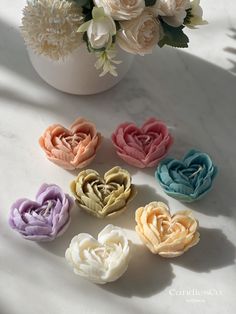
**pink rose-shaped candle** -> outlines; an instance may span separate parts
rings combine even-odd
[[[118,126],[116,130],[112,135],[112,141],[116,149],[118,155],[125,161],[129,164],[136,167],[142,168],[149,167],[153,167],[157,165],[159,161],[165,157],[173,141],[172,137],[169,133],[168,129],[165,123],[155,118],[150,118],[145,122],[141,128],[139,128],[133,123],[126,122]]]
[[[61,167],[65,169],[72,170],[85,167],[94,159],[97,149],[101,142],[101,134],[97,132],[96,127],[94,124],[82,118],[78,118],[71,126],[68,130],[60,124],[55,124],[48,127],[40,138],[39,143],[41,147],[45,152],[49,160]]]

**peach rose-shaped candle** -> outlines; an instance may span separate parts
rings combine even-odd
[[[101,134],[97,132],[96,127],[92,122],[88,121],[83,118],[79,118],[71,125],[72,126],[68,129],[59,124],[55,124],[48,127],[40,138],[39,140],[39,144],[46,154],[48,159],[57,165],[63,168],[68,170],[72,170],[85,167],[95,158],[96,152],[100,144],[102,139]]]
[[[157,165],[161,159],[162,159],[166,156],[169,149],[173,142],[172,136],[170,135],[167,127],[165,123],[155,118],[150,118],[145,122],[141,128],[139,128],[133,123],[127,122],[122,124],[118,126],[116,130],[112,135],[112,141],[116,149],[118,155],[125,161],[129,164],[136,167],[142,168],[149,167],[153,167]]]
[[[144,244],[145,244],[153,254],[158,254],[163,257],[170,258],[177,257],[181,255],[199,242],[200,236],[198,230],[198,222],[192,215],[190,211],[179,211],[175,214],[171,216],[168,206],[161,202],[152,202],[143,207],[136,209],[135,218],[137,225],[136,230]]]

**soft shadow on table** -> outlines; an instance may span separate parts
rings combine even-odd
[[[142,245],[132,245],[132,257],[127,271],[118,281],[101,286],[101,288],[113,293],[120,295],[124,297],[128,297],[137,296],[145,298],[158,293],[165,289],[166,287],[170,286],[175,276],[171,265],[163,259],[156,255],[151,254],[146,247]]]
[[[201,239],[198,245],[192,248],[183,255],[177,258],[169,259],[162,258],[147,251],[145,246],[133,245],[133,257],[130,263],[130,267],[125,275],[114,284],[111,283],[101,287],[102,288],[116,294],[128,297],[135,295],[146,297],[156,294],[170,285],[175,275],[174,276],[172,265],[177,265],[195,272],[208,272],[235,264],[236,251],[233,243],[228,240],[221,230],[217,229],[200,228]]]
[[[147,204],[151,202],[157,201],[158,202],[163,202],[167,204],[168,206],[168,201],[162,196],[161,196],[157,193],[155,189],[148,185],[143,184],[141,185],[135,185],[135,186],[137,190],[137,194],[133,201],[131,202],[130,207],[136,209]]]
[[[14,313],[13,310],[14,306],[12,306],[12,303],[7,301],[5,298],[1,296],[0,299],[0,306],[1,314],[10,314]]]
[[[1,51],[0,58],[0,65],[7,68],[18,75],[30,81],[34,80],[38,81],[39,85],[43,83],[34,70],[30,63],[27,53],[26,47],[24,44],[23,38],[21,36],[19,30],[7,23],[0,19],[0,24],[1,36],[0,47]]]
[[[110,138],[103,137],[103,139],[101,145],[98,150],[96,156],[94,160],[94,163],[97,168],[95,168],[100,170],[101,175],[103,174],[111,168],[117,166],[119,166],[127,170],[132,175],[133,175],[137,172],[137,168],[131,166],[126,163],[117,155],[116,150]]]
[[[184,203],[183,204],[188,206],[188,208],[195,210],[209,216],[220,216],[218,215],[226,216],[230,216],[231,214],[231,210],[230,212],[228,207],[222,207],[222,203],[218,201],[220,196],[221,198],[222,194],[222,185],[224,185],[224,189],[229,184],[227,181],[227,173],[220,171],[219,172],[215,180],[214,180],[212,188],[204,198],[194,202],[190,204]],[[155,175],[155,168],[150,168],[142,170],[142,172],[152,177]],[[157,195],[156,199],[151,199],[154,200],[167,202],[163,197],[162,201],[158,195]],[[174,156],[177,158],[182,158],[174,153],[169,155]],[[161,186],[157,182],[156,184],[158,185],[161,190]],[[217,194],[218,198],[215,198]],[[147,202],[149,202],[148,200],[147,198]],[[186,148],[185,153],[187,150]]]
[[[121,116],[124,110],[126,119],[140,124],[151,115],[164,119],[170,126],[174,124],[173,119],[173,113],[178,118],[184,110],[191,117],[196,110],[205,108],[205,104],[198,103],[199,94],[200,90],[195,86],[192,76],[200,76],[204,88],[211,87],[213,78],[216,86],[213,86],[215,90],[214,96],[218,103],[226,101],[226,95],[233,98],[234,90],[228,91],[231,88],[234,78],[231,74],[224,70],[199,58],[186,53],[181,50],[171,48],[157,49],[154,54],[144,58],[138,57],[135,61],[133,66],[127,76],[117,86],[106,92],[97,95],[85,96],[75,96],[62,93],[50,87],[40,79],[34,70],[28,58],[25,46],[18,30],[11,26],[0,20],[1,38],[1,45],[0,65],[19,75],[47,92],[51,92],[52,99],[48,100],[47,104],[42,104],[41,99],[30,98],[24,95],[20,95],[13,89],[2,89],[0,92],[1,97],[17,102],[21,103],[27,107],[43,107],[44,110],[54,112],[62,122],[68,122],[68,126],[79,115],[85,113],[95,117],[98,121],[101,116],[107,125],[112,124],[114,128],[112,113]],[[207,101],[212,102],[212,99],[200,99],[199,101]],[[183,119],[183,124],[189,124],[188,120]],[[181,69],[185,77],[179,77]],[[225,89],[221,89],[223,81]]]
[[[109,170],[113,167],[118,166],[125,169],[132,175],[133,175],[137,172],[137,168],[130,166],[126,163],[120,158],[119,158],[113,145],[110,138],[103,137],[102,140],[101,144],[96,153],[96,155],[94,159],[91,164],[90,163],[88,167],[95,170],[99,172],[101,177]],[[77,176],[81,169],[78,169],[74,170],[67,170],[68,172],[74,176]]]
[[[219,202],[219,198],[223,197],[222,194],[222,185],[223,185],[225,181],[224,179],[225,175],[223,175],[219,174],[219,178],[215,178],[217,182],[214,182],[212,190],[206,195],[201,199],[197,201],[190,204],[189,203],[189,208],[190,208],[197,211],[209,216],[214,216],[214,217],[222,215],[223,216],[231,216],[231,212],[227,206],[222,206],[223,200],[222,198],[222,202]],[[230,202],[230,200],[227,201]]]
[[[137,192],[137,193],[134,199],[128,204],[127,209],[123,214],[114,218],[112,223],[126,229],[133,230],[135,230],[135,224],[136,226],[135,217],[135,212],[137,208],[144,206],[149,203],[153,201],[159,201],[164,202],[168,204],[168,202],[161,196],[157,193],[155,189],[150,186],[144,184],[142,185],[135,185]]]
[[[235,59],[228,58],[228,59],[232,64],[233,67],[229,70],[233,73],[236,73],[236,46],[234,47],[228,47],[224,48],[224,52],[225,51],[231,54],[231,56]],[[228,34],[228,36],[233,39],[236,40],[236,28],[231,28],[229,29],[231,33],[229,36]]]
[[[69,245],[72,238],[80,233],[89,233],[96,238],[98,233],[109,223],[106,219],[99,219],[88,214],[79,208],[75,205],[72,211],[71,216],[71,222],[68,228],[64,234],[56,239],[52,242],[44,243],[39,243],[39,246],[48,251],[52,254],[54,254],[61,257],[65,257],[65,252]]]
[[[183,255],[175,259],[171,260],[171,263],[196,272],[208,272],[235,264],[236,253],[236,249],[233,243],[227,239],[226,235],[219,229],[210,229],[201,227],[199,230],[200,234],[200,242]]]

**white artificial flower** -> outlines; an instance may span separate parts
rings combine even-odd
[[[94,0],[95,5],[98,7],[102,7],[107,15],[109,15],[115,19],[116,20],[129,20],[135,18],[140,15],[145,7],[145,1],[143,0]]]
[[[127,269],[130,257],[130,253],[129,242],[121,228],[108,224],[99,234],[97,240],[87,233],[83,233],[79,234],[73,238],[68,249],[66,251],[65,255],[66,259],[71,266],[76,274],[86,278],[95,283],[102,284],[116,280],[124,274]]]
[[[165,22],[169,25],[174,27],[178,27],[182,25],[187,14],[186,10],[190,8],[190,0],[157,0],[154,6],[151,7],[153,12],[154,12],[155,16],[161,16],[164,21]]]
[[[204,25],[209,23],[203,19],[203,11],[200,5],[200,0],[194,0],[190,2],[191,7],[188,14],[187,13],[187,18],[185,24],[187,27],[192,28],[196,28],[197,25]]]
[[[100,8],[94,7],[92,13],[92,15],[93,19],[88,21],[79,27],[78,31],[83,32],[87,31],[88,40],[90,45],[93,49],[97,50],[110,47],[112,43],[112,38],[116,33],[116,26],[114,21],[110,16],[106,15],[103,9],[104,8]]]
[[[81,8],[74,2],[69,2],[65,0],[35,0],[33,1],[28,1],[23,11],[21,31],[26,44],[37,54],[46,56],[54,60],[62,59],[71,53],[81,45],[83,41],[81,34],[77,32],[78,27],[82,24],[84,19]]]
[[[96,52],[96,57],[98,58],[95,64],[95,66],[97,70],[102,69],[102,73],[99,76],[101,77],[109,73],[114,76],[118,76],[118,74],[116,70],[116,65],[120,64],[123,61],[115,60],[116,54],[116,50],[112,45],[111,48],[101,52]]]
[[[156,18],[153,13],[150,9],[146,8],[141,14],[141,15],[136,18],[129,21],[124,21],[120,22],[121,30],[117,34],[117,41],[120,47],[124,50],[130,53],[142,55],[146,54],[151,53],[153,49],[158,43],[161,37],[161,27],[159,22]]]

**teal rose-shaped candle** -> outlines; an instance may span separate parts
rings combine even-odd
[[[156,177],[164,191],[170,196],[179,200],[187,202],[192,202],[197,200],[201,198],[211,189],[213,181],[217,173],[217,168],[208,154],[192,149],[186,154],[182,160],[177,160],[172,158],[168,158],[162,161],[159,165],[156,172]]]

